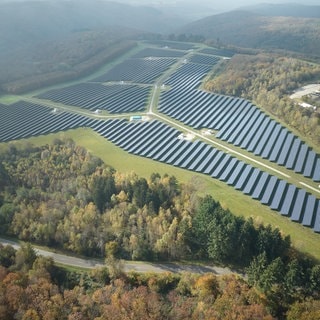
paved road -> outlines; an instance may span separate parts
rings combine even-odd
[[[169,272],[176,273],[187,272],[203,274],[204,273],[211,272],[220,275],[235,273],[228,268],[224,268],[215,266],[208,266],[190,265],[171,263],[159,263],[139,262],[123,261],[124,265],[125,272],[134,271],[141,273],[152,272],[158,273]],[[93,268],[104,266],[104,263],[101,261],[93,259],[84,259],[68,255],[60,254],[45,250],[35,248],[35,251],[40,255],[47,257],[52,257],[55,262],[70,266],[92,269]],[[19,249],[20,247],[19,243],[17,242],[0,238],[0,242],[4,245],[12,245],[15,249]]]

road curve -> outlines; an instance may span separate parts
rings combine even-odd
[[[135,262],[129,261],[123,261],[124,271],[127,272],[134,271],[140,273],[145,273],[150,272],[159,273],[170,272],[175,273],[188,272],[193,273],[202,274],[210,272],[219,275],[223,275],[235,273],[228,268],[224,268],[216,266],[204,266],[188,264],[168,263]],[[93,259],[85,259],[67,255],[55,253],[53,252],[41,249],[35,248],[36,253],[42,256],[51,257],[57,263],[69,266],[91,269],[106,266],[101,260]],[[15,249],[19,249],[20,247],[19,243],[15,241],[0,238],[0,243],[4,245],[12,245]]]

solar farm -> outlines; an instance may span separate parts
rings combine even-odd
[[[221,52],[213,48],[199,49],[193,45],[165,42],[148,42],[148,46],[103,74],[90,80],[52,90],[36,95],[32,102],[22,100],[12,105],[0,105],[0,142],[4,142],[82,127],[88,127],[127,152],[184,169],[200,173],[221,181],[293,221],[320,233],[320,203],[319,190],[314,188],[305,189],[286,179],[286,175],[277,174],[283,169],[310,181],[312,185],[320,183],[320,156],[302,140],[250,102],[244,99],[205,92],[198,87],[219,60],[227,55],[231,56],[233,52]],[[256,163],[263,161],[277,167],[273,174],[243,157],[238,156],[242,151],[252,156]],[[94,110],[104,110],[114,116],[99,116],[94,114]],[[190,140],[182,138],[187,131],[196,138]],[[224,145],[238,152],[228,152]],[[203,130],[209,131],[209,138],[206,137]],[[144,122],[142,118],[151,119]],[[133,114],[139,115],[136,119]]]

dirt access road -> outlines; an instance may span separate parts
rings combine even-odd
[[[175,273],[188,272],[193,273],[202,274],[210,272],[219,275],[223,275],[235,273],[228,268],[224,268],[216,266],[204,266],[188,264],[170,263],[159,263],[141,262],[123,261],[124,271],[127,272],[133,271],[141,273],[152,272],[158,273],[169,272]],[[41,249],[35,248],[36,254],[47,257],[51,257],[57,263],[69,266],[91,269],[101,267],[106,265],[100,260],[90,259],[86,259],[68,255],[56,253],[49,251]],[[10,245],[19,250],[20,246],[18,242],[17,242],[0,238],[0,243],[4,245]]]

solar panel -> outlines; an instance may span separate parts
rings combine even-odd
[[[315,211],[315,222],[313,228],[314,231],[318,233],[320,233],[320,202],[318,199],[317,201]]]
[[[282,127],[281,126],[279,123],[277,123],[273,130],[273,131],[264,148],[261,154],[262,158],[269,158],[270,155],[272,150],[273,150],[273,145],[274,147],[276,143]]]
[[[303,189],[299,189],[295,200],[294,205],[292,209],[291,218],[292,221],[299,222],[302,218],[302,212],[304,207],[306,196],[306,191]]]
[[[264,190],[265,186],[268,182],[271,176],[268,173],[264,172],[263,172],[259,180],[256,185],[251,197],[254,199],[258,199],[260,200]]]
[[[283,202],[281,207],[280,212],[282,215],[289,216],[291,215],[291,208],[293,204],[295,201],[295,196],[298,191],[298,190],[295,185],[290,184],[288,188]]]
[[[212,148],[210,152],[206,158],[204,158],[200,165],[196,168],[196,171],[199,172],[204,172],[205,168],[211,163],[218,152],[218,150],[214,148]]]
[[[197,158],[201,155],[201,151],[205,148],[206,145],[202,142],[198,140],[197,139],[194,143],[194,147],[190,154],[188,156],[180,165],[181,168],[185,168],[192,164],[196,158]]]
[[[280,133],[278,138],[274,146],[271,151],[269,158],[270,161],[275,162],[277,161],[287,137],[288,133],[289,133],[285,128],[281,127]]]
[[[233,103],[228,106],[229,107],[228,114],[222,119],[221,120],[219,131],[216,136],[221,139],[223,140],[223,136],[229,130],[230,126],[234,123],[235,119],[237,119],[238,113],[237,108],[238,110],[238,106],[242,104],[243,100],[238,98],[233,98],[233,99],[231,102]]]
[[[254,152],[255,155],[261,155],[261,154],[265,147],[271,134],[274,127],[275,127],[276,123],[275,121],[270,121],[265,130],[265,131],[261,137],[259,142],[253,152]]]
[[[118,141],[118,139],[122,137],[124,135],[129,133],[127,132],[130,132],[132,124],[127,122],[122,125],[122,126],[118,128],[118,127],[113,131],[108,133],[108,135],[107,137],[109,141]],[[137,125],[136,123],[135,125]]]
[[[280,210],[281,207],[287,192],[288,184],[286,181],[282,180],[281,179],[277,187],[273,196],[272,201],[270,207],[273,210]]]
[[[124,133],[120,139],[120,137],[118,138],[117,136],[116,141],[114,138],[114,142],[119,146],[123,148],[127,147],[125,146],[130,146],[133,141],[133,143],[138,140],[148,127],[151,126],[151,123],[145,124],[147,123],[139,123],[135,126],[131,126],[129,132],[128,130],[125,134]]]
[[[189,141],[184,141],[184,143],[181,148],[180,148],[168,159],[168,163],[173,164],[175,164],[176,161],[183,161],[183,160],[186,156],[183,154],[188,153],[189,153],[193,146],[193,143]],[[183,158],[183,159],[180,158],[184,157]]]
[[[241,145],[246,136],[251,130],[253,125],[257,120],[257,119],[261,113],[257,108],[252,107],[252,108],[254,111],[251,118],[250,119],[244,126],[239,133],[235,141],[234,140],[234,145],[238,146]]]
[[[216,155],[211,161],[209,165],[204,171],[205,174],[211,174],[218,165],[221,160],[222,160],[225,155],[225,153],[221,151],[219,151]]]
[[[230,116],[228,120],[221,130],[219,132],[216,137],[222,139],[220,140],[225,140],[229,139],[229,138],[238,126],[242,119],[245,115],[244,111],[242,114],[243,109],[245,108],[248,103],[248,101],[243,100],[239,100],[237,104],[235,105],[235,109]]]
[[[158,122],[157,126],[153,126],[148,130],[143,132],[140,136],[136,138],[134,142],[130,142],[132,143],[126,147],[129,153],[140,154],[143,150],[147,149],[152,143],[160,137],[162,137],[168,130],[168,126],[162,123]]]
[[[303,217],[302,224],[305,226],[312,227],[313,221],[314,219],[316,206],[317,200],[314,195],[308,194],[307,197],[306,204]]]
[[[166,125],[162,123],[161,124],[157,129],[152,132],[152,136],[150,139],[150,135],[146,135],[139,141],[134,145],[130,148],[129,147],[128,151],[135,154],[144,155],[147,151],[154,143],[158,143],[160,139],[163,139],[169,135],[172,130]]]
[[[212,173],[211,176],[214,178],[218,178],[220,175],[224,170],[227,166],[231,160],[231,156],[227,154],[220,162],[218,166],[216,168]]]
[[[169,158],[170,158],[174,155],[175,156],[177,151],[181,148],[184,148],[185,144],[186,141],[182,140],[177,140],[175,144],[171,145],[169,149],[160,157],[159,156],[158,161],[165,162],[167,162]]]
[[[296,160],[296,164],[294,168],[294,171],[298,173],[302,173],[304,169],[304,165],[307,159],[307,155],[309,148],[306,144],[302,144],[298,155]]]
[[[153,121],[155,122],[149,122],[148,124],[144,125],[141,124],[139,130],[137,130],[129,137],[120,143],[118,145],[128,151],[136,146],[146,138],[153,138],[153,134],[159,127],[161,123],[157,121]]]
[[[272,175],[267,185],[266,186],[265,190],[261,198],[260,202],[263,204],[267,205],[271,202],[273,195],[274,192],[276,188],[278,183],[279,183],[279,179],[277,177],[273,176]]]
[[[152,152],[153,153],[149,156],[153,159],[156,160],[160,160],[160,158],[164,155],[169,152],[171,152],[172,147],[178,143],[182,141],[180,140],[178,140],[175,136],[172,140],[170,139],[166,144],[165,141],[163,145],[159,145],[156,151]]]
[[[261,125],[259,127],[255,135],[250,144],[247,148],[247,150],[251,152],[255,150],[256,147],[259,142],[259,141],[265,130],[270,121],[270,118],[266,116],[265,116],[263,121]]]
[[[312,177],[313,172],[316,162],[316,154],[313,150],[309,150],[307,157],[307,159],[305,165],[304,171],[303,173],[305,177]]]
[[[289,152],[290,149],[294,139],[295,138],[293,134],[291,133],[289,133],[286,138],[286,139],[284,143],[278,159],[277,162],[280,165],[284,165],[288,156]]]
[[[201,148],[201,152],[198,156],[196,152],[195,156],[190,160],[192,161],[188,163],[187,168],[190,170],[196,170],[203,162],[208,156],[211,150],[212,150],[211,146],[203,144],[205,147],[206,148]]]
[[[124,127],[127,126],[127,122],[123,121],[125,120],[120,121],[116,119],[117,120],[113,120],[111,124],[106,127],[102,130],[100,132],[101,135],[108,139],[109,139],[109,136]]]
[[[254,168],[254,169],[251,175],[244,188],[243,189],[243,193],[251,195],[252,192],[255,185],[258,181],[262,172],[260,169]]]
[[[242,115],[243,116],[239,119],[239,123],[235,126],[233,127],[231,136],[230,137],[228,140],[229,144],[230,143],[236,144],[235,143],[239,137],[239,135],[250,128],[249,122],[252,121],[252,118],[255,113],[257,110],[258,109],[254,107],[249,103],[248,102],[246,109],[247,110],[243,110]]]
[[[224,181],[228,180],[233,171],[237,165],[239,161],[237,158],[232,158],[226,169],[222,172],[219,178],[219,180]]]
[[[247,165],[243,171],[241,175],[237,181],[237,182],[234,186],[235,189],[238,190],[242,190],[246,183],[249,179],[254,168],[252,166],[248,165]]]
[[[167,132],[154,141],[151,145],[144,150],[142,151],[141,155],[146,156],[144,157],[150,158],[154,157],[157,153],[161,152],[169,143],[174,143],[176,139],[177,133],[176,129],[170,128],[169,128]]]
[[[297,138],[294,141],[289,154],[287,160],[285,164],[285,167],[289,169],[293,169],[295,165],[296,159],[299,153],[300,148],[301,144],[301,140]]]
[[[241,173],[245,168],[247,166],[244,162],[240,161],[239,161],[232,171],[232,173],[227,181],[227,184],[232,186],[235,185]]]
[[[313,177],[312,176],[313,181],[318,182],[320,182],[320,159],[318,156],[316,162],[316,164],[315,165]]]

